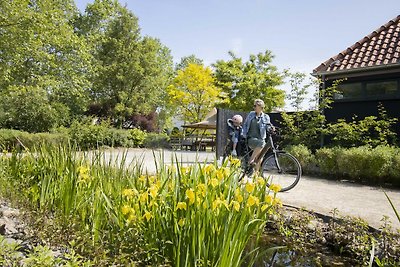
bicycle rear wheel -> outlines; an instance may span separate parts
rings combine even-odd
[[[276,152],[276,158],[274,153],[267,156],[263,161],[261,167],[261,174],[267,181],[267,185],[274,184],[278,184],[282,187],[280,191],[281,192],[287,191],[291,189],[296,186],[300,179],[302,171],[301,166],[297,159],[289,153],[282,151]]]

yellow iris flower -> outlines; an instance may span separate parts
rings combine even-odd
[[[205,167],[204,168],[204,172],[207,174],[209,174],[213,173],[216,169],[214,165],[213,164],[209,164]]]
[[[214,187],[218,186],[219,182],[218,179],[214,178],[212,178],[211,180],[210,178],[209,184],[210,184]]]
[[[218,169],[216,172],[216,176],[220,181],[224,179],[224,173],[223,169]]]
[[[137,190],[135,189],[124,189],[122,192],[122,194],[124,197],[131,198],[137,194]]]
[[[269,189],[275,192],[276,193],[278,193],[282,188],[280,185],[276,184],[271,184],[269,187]]]
[[[152,198],[156,198],[158,194],[158,187],[156,185],[152,185],[149,190],[150,195]]]
[[[153,217],[150,212],[146,211],[148,212],[145,212],[144,216],[143,214],[143,218],[144,218],[148,221]]]
[[[206,188],[207,188],[205,184],[203,183],[201,183],[197,185],[198,193],[198,195],[200,195],[204,197],[206,196]]]
[[[249,183],[246,183],[245,188],[248,193],[254,192],[253,191],[255,187],[255,184],[251,182],[247,182]]]
[[[195,194],[193,190],[191,189],[187,189],[186,192],[186,197],[189,199],[189,203],[190,205],[194,203],[195,201]]]
[[[238,212],[240,209],[240,203],[237,201],[232,201],[231,204],[232,205],[234,210]]]
[[[176,205],[176,210],[185,210],[187,209],[187,205],[186,202],[178,202],[177,207]]]
[[[258,197],[256,197],[252,195],[250,195],[247,201],[247,207],[251,207],[255,205],[257,206],[259,205],[259,201]]]
[[[256,180],[257,184],[261,185],[259,186],[264,186],[265,182],[264,178],[262,177],[257,177]]]
[[[229,160],[231,165],[235,167],[239,167],[241,163],[239,159],[237,158],[230,157]]]
[[[131,210],[131,207],[128,205],[124,205],[121,209],[122,214],[125,215],[129,214]]]
[[[146,202],[148,199],[148,193],[147,192],[143,192],[140,196],[140,202]]]
[[[235,191],[235,197],[236,199],[240,204],[243,200],[243,196],[242,196],[240,191],[238,187]]]
[[[266,197],[265,195],[265,200],[264,200],[267,204],[271,205],[273,203],[273,199],[274,199],[271,195],[267,195]]]

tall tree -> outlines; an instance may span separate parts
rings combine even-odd
[[[236,57],[233,52],[229,52],[231,59],[227,61],[219,60],[213,65],[215,69],[215,76],[217,80],[217,85],[223,89],[229,96],[230,100],[229,104],[222,105],[224,107],[235,110],[247,111],[252,109],[254,99],[258,98],[263,99],[266,105],[266,111],[270,111],[276,107],[282,107],[284,104],[284,99],[285,95],[283,90],[276,88],[283,83],[283,75],[278,71],[276,67],[271,64],[273,57],[272,53],[268,50],[264,53],[260,53],[256,55],[250,55],[249,60],[244,62],[241,58]]]
[[[221,89],[215,86],[215,79],[210,68],[205,68],[204,66],[191,63],[185,69],[179,70],[171,85],[167,89],[168,91],[170,104],[175,107],[182,118],[185,122],[192,123],[202,120],[209,111],[218,104],[223,103],[227,101],[226,94],[223,93]]]
[[[191,63],[199,65],[204,65],[203,60],[198,58],[195,55],[191,54],[193,55],[186,56],[181,58],[180,62],[177,65],[176,63],[175,69],[176,71],[185,69]]]
[[[162,45],[157,39],[141,36],[137,17],[125,7],[121,6],[118,1],[106,0],[97,0],[92,4],[88,5],[84,14],[77,24],[80,34],[86,38],[91,47],[94,58],[93,64],[95,71],[92,80],[93,85],[91,90],[92,106],[92,113],[102,116],[109,117],[118,125],[122,125],[131,114],[144,113],[149,113],[155,110],[165,98],[163,94],[173,71],[173,64],[169,49]]]
[[[87,105],[85,91],[88,86],[87,73],[89,68],[88,64],[90,56],[86,48],[84,40],[76,35],[72,23],[78,12],[72,0],[67,1],[43,0],[30,1],[26,0],[0,1],[0,48],[0,123],[2,127],[15,128],[33,131],[42,131],[61,123],[55,118],[63,118],[64,122],[70,121],[70,115],[78,115],[83,113]],[[50,111],[47,115],[54,114],[53,119],[46,118],[53,124],[37,122],[39,116],[26,116],[27,123],[21,124],[17,114],[30,114],[36,111],[40,112],[46,109]],[[26,105],[28,100],[42,107],[40,109],[24,110],[26,108],[30,109],[33,105]],[[23,125],[33,125],[27,128]]]

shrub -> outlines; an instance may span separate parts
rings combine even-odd
[[[306,173],[310,173],[315,171],[315,156],[313,155],[311,150],[309,149],[304,145],[297,145],[295,146],[290,146],[286,148],[286,151],[293,155],[294,156],[298,159],[302,167],[303,172]]]
[[[393,178],[393,183],[396,185],[400,186],[400,149],[397,149],[394,154],[392,158],[392,161],[390,165],[389,172],[389,176]]]
[[[373,149],[369,147],[363,146],[344,150],[338,154],[337,162],[338,161],[339,172],[352,178],[357,179],[366,179],[373,182],[379,181],[380,182],[385,182],[390,180],[390,170],[393,164],[393,159],[395,155],[395,149],[387,146],[379,146]]]
[[[363,180],[380,184],[387,183],[400,184],[400,149],[398,148],[387,146],[379,146],[375,148],[372,148],[368,146],[363,146],[348,149],[336,147],[334,148],[323,148],[316,151],[315,157],[319,168],[318,171],[321,174],[335,176],[339,178],[346,177]]]
[[[337,174],[338,172],[337,156],[342,150],[343,149],[337,147],[335,148],[322,148],[317,150],[315,154],[315,158],[320,171],[322,174],[333,175]]]
[[[380,145],[395,144],[396,140],[396,134],[392,129],[393,125],[397,122],[397,118],[389,118],[380,111],[380,117],[370,116],[358,121],[354,116],[352,121],[348,122],[344,119],[340,119],[336,122],[327,125],[327,133],[330,134],[331,140],[331,145],[338,145],[348,147],[352,147],[365,145],[369,145],[375,147]]]
[[[4,150],[11,151],[15,149],[22,150],[26,148],[30,149],[41,144],[67,144],[69,139],[67,133],[29,133],[22,131],[6,129],[0,129],[0,148]]]
[[[147,133],[137,128],[135,128],[130,130],[129,129],[130,135],[129,137],[131,141],[132,139],[132,143],[134,147],[142,147],[146,138],[147,134]]]
[[[75,121],[71,126],[68,132],[72,142],[73,142],[78,146],[83,149],[96,148],[103,145],[108,145],[109,136],[109,125],[106,121],[98,125],[93,124],[88,118],[88,120],[81,122]]]
[[[358,147],[360,148],[342,149],[336,156],[337,168],[339,175],[345,175],[355,179],[359,179],[363,176],[367,161],[370,156],[370,151],[365,147]]]
[[[133,147],[133,141],[129,138],[131,137],[131,133],[127,130],[120,129],[110,128],[108,134],[108,139],[106,143],[106,145],[108,145],[114,147]]]
[[[143,143],[144,147],[151,148],[170,148],[169,139],[168,135],[161,133],[162,134],[154,133],[148,133],[145,138],[144,142]]]

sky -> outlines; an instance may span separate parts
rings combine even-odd
[[[272,64],[277,66],[279,70],[289,69],[295,71],[309,73],[320,64],[350,46],[400,14],[400,0],[245,0],[119,0],[138,17],[142,34],[157,38],[170,49],[175,63],[179,62],[182,57],[194,54],[198,58],[202,59],[207,66],[219,60],[226,60],[230,58],[227,52],[232,51],[244,60],[248,60],[250,55],[270,50],[275,56]],[[79,9],[83,12],[88,2],[92,4],[93,0],[74,0]]]

